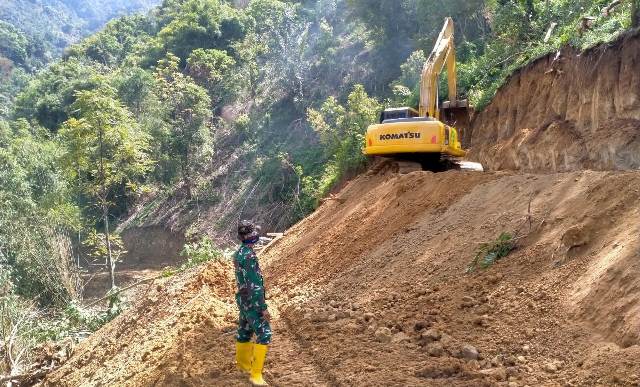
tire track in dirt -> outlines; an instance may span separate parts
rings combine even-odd
[[[268,382],[276,386],[298,386],[311,385],[320,387],[329,386],[338,386],[340,385],[326,367],[320,362],[310,349],[311,347],[291,329],[291,323],[286,317],[280,316],[280,319],[274,321],[273,327],[274,331],[274,342],[270,347],[270,355],[272,356],[267,355],[269,363],[265,368],[265,373]]]
[[[315,355],[313,348],[305,338],[298,334],[291,321],[288,317],[281,315],[280,320],[283,324],[286,331],[285,340],[289,341],[294,348],[299,357],[310,358],[309,362],[313,371],[311,374],[312,378],[307,379],[303,381],[302,385],[307,384],[312,381],[314,386],[341,386],[341,385],[331,370],[319,357]],[[293,385],[291,384],[283,384],[286,385]]]

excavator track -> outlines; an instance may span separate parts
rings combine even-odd
[[[403,154],[389,157],[375,156],[371,158],[371,164],[370,173],[377,174],[389,171],[401,174],[407,174],[416,171],[421,171],[442,172],[450,170],[459,170],[484,172],[484,169],[481,164],[462,160],[439,154],[415,154],[411,155]]]

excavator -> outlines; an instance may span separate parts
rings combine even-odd
[[[411,164],[418,164],[421,169],[440,171],[452,168],[481,169],[476,163],[461,162],[460,158],[465,156],[466,152],[462,147],[458,130],[454,126],[463,127],[468,126],[470,117],[470,108],[467,100],[457,100],[456,64],[454,38],[454,24],[452,18],[448,17],[432,51],[423,68],[421,78],[419,106],[417,110],[411,107],[389,108],[381,113],[379,124],[369,126],[365,138],[364,153],[369,156],[379,156],[388,157]],[[438,94],[438,78],[446,64],[449,100],[444,102],[439,107]]]

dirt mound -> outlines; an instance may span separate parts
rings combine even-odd
[[[267,378],[275,385],[472,385],[638,385],[640,365],[640,305],[639,226],[640,172],[577,172],[546,175],[452,172],[441,173],[415,172],[408,174],[363,175],[349,184],[332,200],[286,233],[262,258],[275,332],[267,362]],[[235,317],[232,269],[229,263],[219,263],[150,288],[147,296],[135,307],[108,325],[78,348],[70,361],[46,380],[45,385],[168,385],[246,385],[246,381],[233,367]],[[502,231],[517,234],[517,249],[487,269],[466,273],[480,243],[495,240]]]
[[[548,55],[517,71],[499,91],[489,106],[472,121],[471,158],[481,162],[489,169],[556,172],[586,169],[609,170],[627,170],[640,168],[640,41],[640,32],[625,34],[614,42],[598,46],[585,52],[564,48],[561,52]]]

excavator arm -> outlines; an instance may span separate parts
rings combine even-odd
[[[440,113],[438,105],[438,78],[445,64],[447,68],[449,96],[449,102],[446,107],[456,108],[457,107],[467,107],[466,101],[457,101],[457,94],[456,60],[454,38],[454,24],[452,18],[447,17],[442,30],[439,35],[434,48],[423,68],[421,80],[419,115],[440,119]]]

